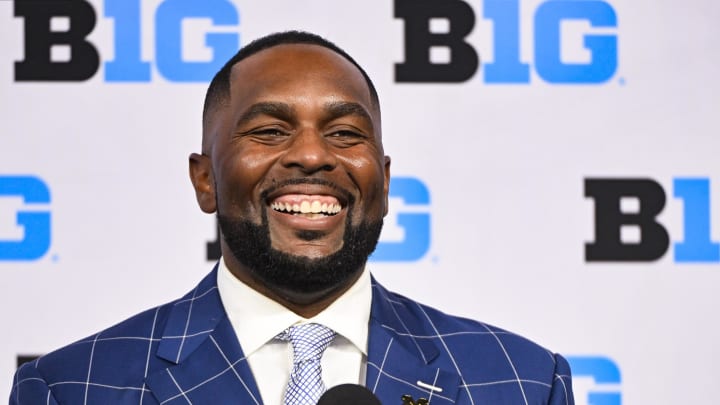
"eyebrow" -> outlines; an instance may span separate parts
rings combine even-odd
[[[327,114],[326,121],[328,122],[340,117],[352,115],[360,116],[362,118],[366,120],[370,123],[374,123],[370,114],[361,104],[355,102],[339,101],[326,103],[324,107]]]
[[[269,102],[259,102],[252,105],[240,116],[236,123],[236,127],[243,123],[263,115],[274,117],[287,121],[294,121],[295,109],[288,104],[280,102]],[[325,115],[322,122],[326,123],[341,117],[352,115],[358,116],[371,123],[373,122],[372,117],[365,107],[358,103],[345,101],[335,101],[326,103],[323,107]]]
[[[294,109],[289,105],[285,103],[275,102],[259,102],[250,106],[239,118],[236,123],[236,127],[240,125],[241,123],[249,121],[261,115],[266,115],[289,121],[291,120],[294,114]]]

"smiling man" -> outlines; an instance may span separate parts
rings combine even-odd
[[[217,214],[223,237],[221,243],[224,260],[233,275],[247,285],[305,317],[314,316],[341,295],[361,274],[365,262],[377,243],[387,205],[390,159],[384,155],[381,138],[379,106],[376,95],[354,63],[329,48],[312,44],[279,44],[256,51],[274,42],[267,41],[250,45],[225,67],[211,84],[205,107],[203,153],[191,155],[191,175],[202,211]]]
[[[15,376],[10,404],[189,404],[314,404],[327,388],[347,383],[364,385],[385,404],[421,403],[423,398],[433,404],[573,404],[569,367],[564,359],[521,337],[489,325],[444,314],[386,290],[372,279],[364,264],[378,242],[383,218],[387,213],[390,161],[383,151],[378,97],[370,78],[350,56],[326,40],[309,33],[287,32],[264,37],[244,47],[218,72],[209,87],[204,107],[202,152],[190,155],[190,176],[202,211],[217,215],[221,230],[222,259],[205,279],[183,298],[140,314],[106,330],[24,365]]]

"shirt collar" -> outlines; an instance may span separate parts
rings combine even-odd
[[[351,342],[359,350],[367,356],[368,327],[372,295],[371,282],[369,273],[365,268],[360,277],[348,290],[321,313],[310,319],[303,318],[280,304],[254,290],[236,278],[221,259],[218,265],[217,283],[221,300],[245,355],[249,356],[288,327],[298,323],[318,323],[330,328]]]

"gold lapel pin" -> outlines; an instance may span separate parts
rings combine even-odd
[[[428,405],[429,401],[425,398],[420,398],[416,401],[414,400],[412,396],[406,394],[401,397],[403,405]]]

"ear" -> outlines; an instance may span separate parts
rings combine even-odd
[[[216,210],[216,201],[215,186],[210,157],[202,154],[192,153],[189,158],[189,172],[191,181],[195,190],[197,201],[202,211],[206,213],[214,213]]]
[[[390,180],[391,176],[390,173],[391,159],[389,156],[385,156],[384,159],[384,190],[383,188],[385,199],[385,205],[383,217],[387,215],[389,210],[389,194]]]

